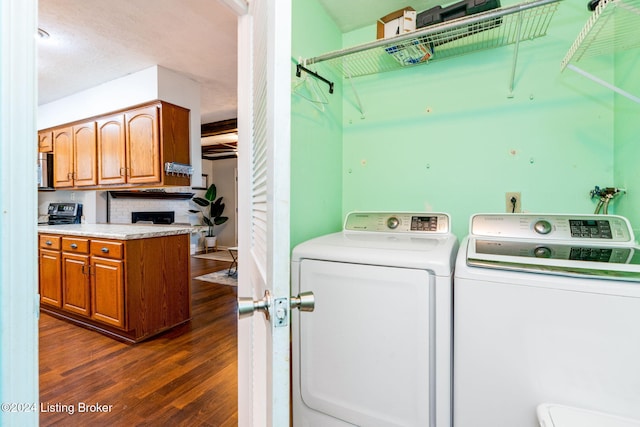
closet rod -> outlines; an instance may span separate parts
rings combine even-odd
[[[297,64],[296,73],[296,77],[301,77],[301,71],[304,71],[317,79],[318,79],[328,84],[329,88],[329,93],[332,94],[333,92],[334,83],[330,81],[316,73],[311,70],[308,69],[300,64]]]

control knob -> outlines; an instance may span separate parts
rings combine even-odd
[[[395,229],[399,226],[400,222],[398,218],[396,217],[389,217],[387,221],[387,227],[391,229]]]
[[[534,225],[534,229],[537,233],[545,235],[546,234],[550,233],[552,230],[552,226],[548,221],[544,220],[538,220]]]
[[[551,255],[551,251],[548,247],[540,246],[541,247],[536,247],[534,250],[534,255],[539,258],[549,258]]]

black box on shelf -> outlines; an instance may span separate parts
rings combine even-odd
[[[500,7],[500,0],[462,0],[444,8],[437,6],[424,11],[417,14],[416,23],[416,28],[421,28],[451,20],[471,15],[490,10]]]

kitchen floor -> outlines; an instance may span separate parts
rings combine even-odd
[[[236,310],[237,288],[194,280],[198,276],[227,268],[230,263],[191,257],[192,295],[192,321],[136,345],[129,345],[44,314],[40,317],[40,426],[92,425],[97,426],[154,426],[158,425],[191,426],[237,426],[237,343]]]

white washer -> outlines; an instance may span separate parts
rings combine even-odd
[[[558,407],[576,407],[583,411],[640,419],[640,260],[629,222],[625,218],[608,215],[542,215],[524,214],[496,215],[487,214],[472,216],[469,235],[462,243],[457,258],[454,282],[454,427],[506,426],[534,427],[539,425],[536,409],[540,404],[551,403]],[[571,418],[556,410],[565,421],[552,426],[585,427],[579,422],[572,424]],[[540,409],[540,423],[544,422],[544,410]]]
[[[311,290],[315,296],[315,310],[310,313],[293,313],[292,330],[293,374],[293,425],[297,427],[311,426],[322,427],[355,425],[364,426],[428,426],[447,427],[451,425],[451,372],[452,272],[458,245],[457,239],[450,231],[450,216],[440,213],[372,213],[356,212],[347,215],[344,231],[316,238],[296,246],[292,256],[292,286],[294,294]]]

